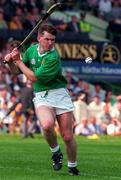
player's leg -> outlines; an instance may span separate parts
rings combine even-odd
[[[79,175],[79,172],[76,167],[77,167],[77,147],[76,142],[74,138],[73,131],[73,119],[72,112],[67,112],[57,116],[58,124],[59,124],[60,132],[64,142],[65,142],[67,154],[68,161],[69,173],[72,175]]]
[[[52,146],[52,148],[56,147],[57,143],[57,140],[56,135],[54,131],[54,124],[55,118],[54,111],[51,109],[45,106],[40,106],[37,108],[36,109],[37,118],[39,119],[41,126],[43,130],[44,136],[51,148]]]
[[[36,112],[37,116],[40,121],[41,126],[43,131],[44,136],[49,145],[52,152],[53,166],[54,170],[60,170],[62,166],[62,160],[63,156],[61,152],[60,148],[57,142],[57,137],[55,131],[54,132],[55,118],[56,118],[55,113],[53,109],[46,106],[38,106],[40,107],[36,108]]]

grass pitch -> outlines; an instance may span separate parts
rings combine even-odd
[[[73,177],[68,175],[67,170],[67,162],[64,144],[59,137],[59,143],[61,144],[62,150],[64,154],[64,162],[62,170],[58,172],[54,172],[51,166],[51,153],[44,139],[41,135],[37,135],[34,139],[29,138],[27,139],[23,139],[19,136],[4,135],[0,135],[0,180],[64,180],[78,179],[83,180],[121,180],[121,137],[101,137],[96,140],[90,140],[84,137],[75,137],[78,145],[78,167],[81,172],[81,176],[77,177]]]

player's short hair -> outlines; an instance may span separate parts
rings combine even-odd
[[[55,27],[49,24],[44,24],[40,26],[38,30],[38,35],[45,33],[43,32],[45,31],[55,36],[56,36],[57,32],[58,31],[54,28]]]

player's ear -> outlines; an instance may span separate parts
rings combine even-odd
[[[38,34],[37,39],[38,42],[40,42],[40,41],[42,37],[42,36]]]

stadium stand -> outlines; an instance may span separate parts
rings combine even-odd
[[[98,41],[106,41],[104,40],[110,41],[106,38],[107,34],[106,31],[108,26],[108,22],[104,20],[100,19],[89,13],[86,13],[86,16],[85,21],[91,25],[92,27],[92,29],[90,33],[89,32],[90,39]],[[59,20],[63,20],[64,23],[66,23],[70,21],[71,20],[71,16],[74,15],[76,15],[79,20],[80,18],[80,12],[82,11],[70,11],[72,12],[68,11],[63,12],[65,13],[61,12],[56,12],[53,14],[51,16],[52,19],[56,19],[57,20],[59,16]]]

